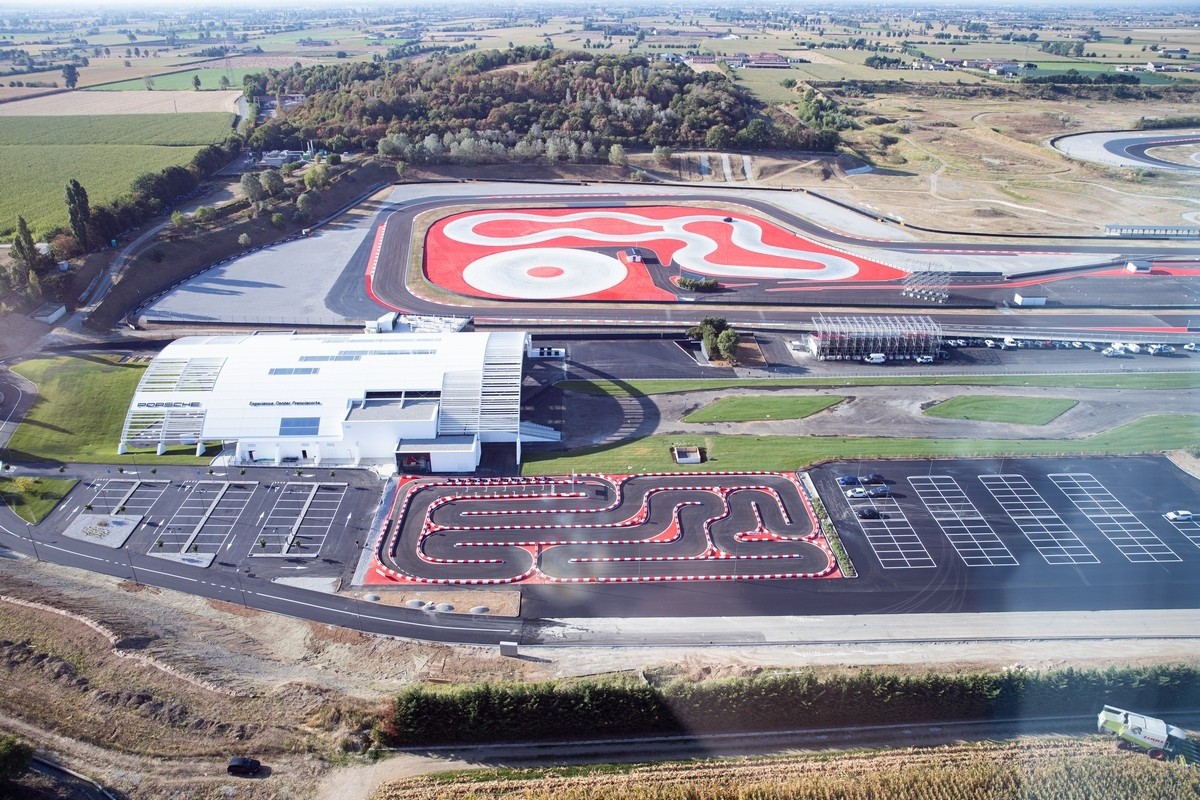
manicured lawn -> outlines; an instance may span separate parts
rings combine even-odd
[[[563,381],[558,385],[566,390],[613,396],[646,395],[715,389],[833,387],[893,385],[998,385],[1056,387],[1153,389],[1185,389],[1200,388],[1200,372],[1172,372],[1167,373],[1051,375],[1003,375],[911,376],[844,378],[746,379],[655,379],[620,381]]]
[[[78,482],[74,479],[34,477],[25,478],[0,477],[0,499],[25,521],[37,524],[56,507]]]
[[[760,397],[736,397],[722,398],[683,418],[682,422],[697,423],[802,419],[839,403],[845,398],[840,396],[826,396],[806,397],[800,396],[778,397]]]
[[[1047,455],[1066,454],[1087,455],[1144,453],[1200,447],[1200,415],[1160,415],[1145,417],[1094,436],[1081,439],[1050,440],[1042,439],[927,439],[874,437],[764,436],[717,435],[705,436],[653,436],[609,446],[583,449],[569,453],[526,452],[522,472],[527,475],[587,472],[747,470],[794,470],[828,459],[902,458]],[[673,445],[694,445],[706,448],[708,463],[693,466],[675,465],[668,449]]]
[[[29,413],[15,432],[7,448],[6,460],[99,463],[130,463],[136,460],[158,464],[204,464],[210,459],[195,458],[193,447],[178,448],[161,457],[145,452],[118,456],[116,451],[128,407],[146,364],[117,364],[113,357],[57,357],[27,361],[12,369],[37,385],[38,397]]]
[[[927,409],[924,413],[929,416],[945,418],[1033,425],[1045,425],[1076,405],[1078,401],[1062,398],[957,396]]]

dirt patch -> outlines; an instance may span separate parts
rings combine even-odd
[[[0,104],[0,116],[60,116],[191,113],[196,112],[237,112],[237,100],[242,92],[234,91],[146,91],[96,92],[76,91],[16,100]]]
[[[360,599],[369,593],[379,597],[376,603],[395,607],[405,607],[415,600],[427,604],[450,604],[457,612],[466,612],[473,608],[482,607],[487,608],[486,614],[494,616],[514,617],[520,614],[521,594],[519,590],[505,591],[443,591],[420,589],[382,589],[373,586],[371,589],[350,593]]]
[[[736,361],[739,366],[754,368],[765,368],[767,363],[760,346],[752,334],[739,340],[735,355]]]

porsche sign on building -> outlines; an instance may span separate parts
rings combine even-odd
[[[398,470],[413,472],[472,472],[479,464],[482,443],[514,443],[519,463],[521,441],[553,439],[555,431],[520,421],[523,361],[529,340],[524,332],[410,332],[342,335],[300,335],[280,333],[186,337],[169,344],[148,367],[130,404],[119,448],[155,448],[160,455],[170,447],[222,442],[232,464],[278,465],[286,463],[360,465],[396,465]]]

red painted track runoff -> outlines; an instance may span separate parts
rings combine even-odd
[[[743,473],[669,473],[645,475],[589,475],[495,479],[404,478],[387,523],[379,533],[367,584],[470,585],[647,583],[709,581],[793,580],[841,577],[804,489],[793,474]]]
[[[673,300],[675,295],[655,285],[645,263],[635,263],[610,251],[636,247],[653,256],[658,263],[723,280],[880,281],[899,279],[904,272],[818,243],[752,214],[684,206],[657,205],[626,207],[483,209],[453,215],[435,222],[426,235],[424,270],[428,281],[464,296],[499,299],[568,299],[598,301],[640,301]]]

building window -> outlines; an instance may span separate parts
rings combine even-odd
[[[317,436],[319,432],[320,417],[286,417],[280,419],[279,436]]]
[[[319,368],[313,367],[283,367],[279,368],[273,368],[269,369],[269,375],[312,375],[319,374]]]

